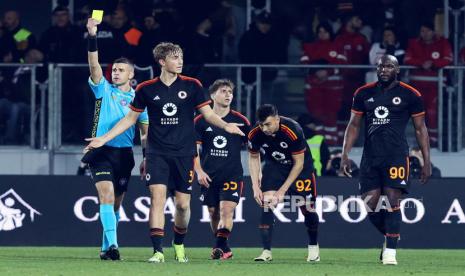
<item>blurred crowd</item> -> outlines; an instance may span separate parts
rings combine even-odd
[[[203,68],[202,64],[211,63],[279,64],[375,64],[380,56],[387,53],[396,56],[401,64],[419,67],[409,72],[409,83],[423,93],[427,114],[427,122],[433,146],[437,141],[438,119],[437,115],[438,69],[450,64],[453,60],[450,42],[441,36],[443,10],[441,1],[362,0],[304,1],[271,1],[271,11],[267,10],[266,0],[251,0],[250,26],[246,24],[248,16],[244,1],[222,0],[189,1],[185,0],[106,0],[104,6],[99,6],[99,1],[75,1],[73,19],[67,5],[59,5],[52,12],[52,24],[41,34],[33,34],[27,26],[22,25],[20,12],[14,10],[6,11],[0,23],[0,60],[4,63],[87,63],[85,24],[93,9],[105,10],[103,21],[99,26],[98,33],[99,56],[101,63],[109,63],[121,56],[129,57],[138,67],[150,66],[156,75],[158,69],[152,57],[152,49],[159,42],[172,41],[181,45],[184,50],[184,64],[190,66],[186,74],[199,78],[206,86],[222,75],[219,69]],[[317,122],[316,131],[324,136],[329,146],[341,146],[342,132],[349,115],[351,100],[354,90],[365,82],[376,80],[374,70],[358,69],[310,69],[305,79],[305,102],[309,115]],[[14,143],[27,137],[27,128],[18,128],[17,125],[26,125],[30,114],[28,88],[19,86],[20,78],[27,78],[30,68],[23,66],[15,69],[0,68],[0,144]],[[90,93],[85,97],[80,90],[85,89],[88,72],[83,70],[63,74],[63,83],[73,84],[63,90],[64,127],[68,126],[65,139],[71,142],[82,141],[90,128],[93,100]],[[262,82],[271,83],[277,78],[278,70],[274,68],[265,68],[262,73]],[[256,82],[255,69],[243,69],[242,80],[248,84]],[[73,123],[74,114],[89,114],[88,123]],[[46,81],[48,72],[44,70],[38,73],[38,81]],[[465,57],[465,49],[460,54],[463,63]]]

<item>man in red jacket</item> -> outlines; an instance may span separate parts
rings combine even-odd
[[[357,65],[364,64],[368,64],[368,56],[370,48],[370,45],[366,37],[360,33],[363,23],[359,15],[354,13],[346,17],[345,23],[339,34],[335,37],[335,42],[343,51],[343,55],[347,57],[347,64],[353,64]],[[343,70],[344,86],[344,94],[343,94],[341,110],[338,117],[339,121],[343,121],[341,125],[338,125],[338,131],[342,142],[345,125],[345,121],[349,120],[353,93],[364,81],[365,70],[360,69],[348,69]]]
[[[408,46],[404,62],[408,65],[418,66],[419,68],[411,71],[410,76],[411,84],[421,92],[424,98],[426,113],[426,120],[429,131],[432,146],[437,146],[438,138],[438,117],[437,113],[438,105],[438,69],[446,66],[452,63],[453,58],[450,43],[446,39],[435,34],[433,23],[426,22],[421,25],[419,38],[410,40]]]

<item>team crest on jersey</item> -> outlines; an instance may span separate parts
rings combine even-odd
[[[282,148],[288,148],[288,144],[284,142],[281,142],[280,145]]]
[[[399,97],[394,97],[392,100],[393,104],[398,105],[401,103],[401,98]]]
[[[337,52],[335,51],[330,51],[329,54],[330,57],[335,58],[337,56]]]
[[[438,59],[440,56],[439,52],[435,51],[431,54],[431,57],[434,59]]]
[[[178,97],[181,99],[185,99],[187,96],[187,92],[183,91],[179,91],[178,93]]]

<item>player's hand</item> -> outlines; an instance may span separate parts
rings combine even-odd
[[[92,138],[86,138],[85,140],[90,142],[86,147],[84,150],[86,152],[89,150],[103,146],[106,142],[103,137],[94,137]]]
[[[420,176],[420,180],[422,184],[426,184],[429,178],[432,174],[432,168],[431,163],[425,163],[423,167],[422,168]]]
[[[143,158],[143,159],[139,167],[140,174],[141,176],[141,180],[145,180],[144,179],[146,175],[146,158]]]
[[[198,183],[203,186],[207,188],[209,188],[209,182],[212,182],[211,178],[209,176],[206,172],[202,170],[198,170],[197,172],[196,170],[197,175]]]
[[[102,22],[95,20],[97,19],[89,18],[86,25],[88,32],[90,36],[96,36],[97,32],[97,25],[101,23]]]
[[[256,187],[256,189],[254,186],[253,191],[254,195],[254,199],[255,199],[259,206],[263,207],[263,194],[260,188]]]
[[[241,136],[245,136],[245,135],[241,130],[239,127],[244,125],[243,124],[233,123],[227,123],[224,128],[225,131],[232,134],[236,134]]]
[[[269,203],[270,207],[274,208],[275,207],[279,204],[278,203],[282,202],[284,198],[285,192],[281,190],[277,190],[273,195]]]
[[[351,178],[352,178],[352,173],[351,164],[349,159],[347,155],[343,155],[341,158],[340,169],[341,173],[345,176]]]

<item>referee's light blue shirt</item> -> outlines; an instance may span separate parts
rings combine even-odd
[[[88,82],[96,98],[96,102],[94,118],[94,125],[92,131],[92,137],[98,137],[104,135],[114,127],[131,109],[128,107],[135,95],[135,91],[131,88],[130,92],[124,92],[118,89],[117,86],[110,84],[103,76],[98,84],[94,84],[90,76]],[[105,144],[108,146],[115,147],[132,147],[135,134],[135,126],[132,126],[124,132]],[[148,116],[146,110],[141,113],[138,119],[138,122],[144,124],[148,124]]]

